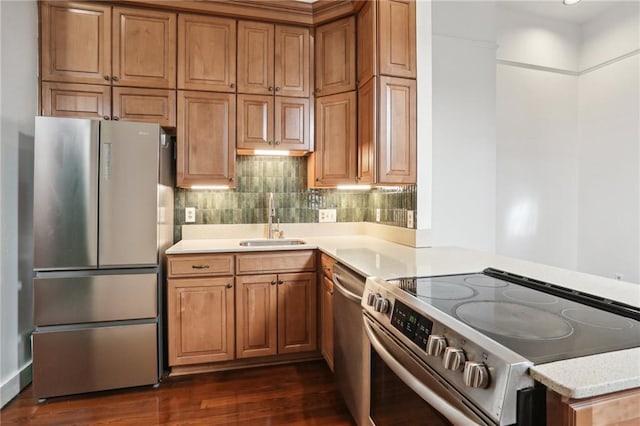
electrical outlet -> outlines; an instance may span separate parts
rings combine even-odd
[[[375,218],[376,222],[380,222],[381,213],[379,208],[377,208],[375,214]]]
[[[624,277],[622,273],[614,273],[614,279],[619,280],[623,280]]]
[[[193,207],[186,207],[185,210],[185,223],[195,223],[196,219],[196,209]]]
[[[414,228],[414,211],[412,210],[408,210],[407,213],[407,219],[406,224],[407,228]]]
[[[336,209],[319,209],[319,221],[320,223],[331,222],[336,222]]]

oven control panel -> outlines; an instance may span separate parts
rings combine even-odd
[[[433,323],[434,322],[419,314],[414,310],[410,308],[400,301],[396,301],[391,318],[391,324],[415,344],[423,350],[426,350],[427,346],[427,342],[433,328]]]

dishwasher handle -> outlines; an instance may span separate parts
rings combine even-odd
[[[334,269],[333,278],[334,288],[349,300],[360,305],[362,296],[356,294],[349,290],[344,286],[341,283],[342,278],[340,274],[336,273]]]

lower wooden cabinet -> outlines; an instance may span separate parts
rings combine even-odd
[[[320,313],[319,317],[320,323],[320,351],[328,366],[333,372],[334,359],[333,312],[333,268],[336,262],[335,259],[323,253],[320,260],[321,269],[320,280]]]
[[[316,292],[316,275],[311,272],[238,276],[236,294],[236,349],[238,358],[245,358],[311,351],[317,349]]]
[[[172,279],[168,279],[168,325],[169,365],[173,366],[230,360],[234,359],[234,293],[233,276],[219,277]]]
[[[590,398],[577,400],[563,397],[551,391],[547,391],[547,426],[595,426],[640,425],[640,389],[636,388]]]

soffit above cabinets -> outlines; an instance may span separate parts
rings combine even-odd
[[[302,1],[294,0],[119,0],[117,3],[196,13],[214,14],[220,16],[229,16],[248,19],[263,20],[279,23],[314,26],[352,14],[363,6],[363,0],[306,0]]]

